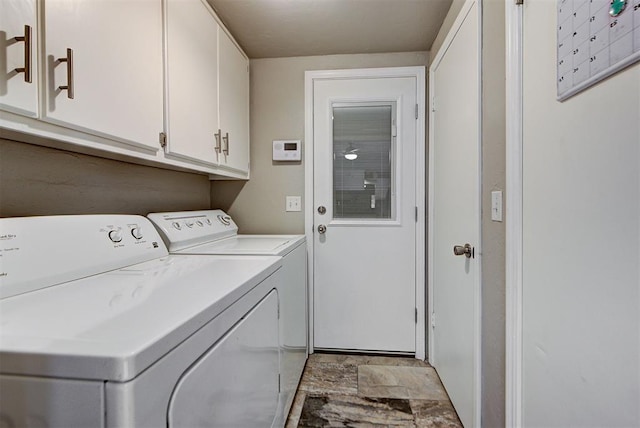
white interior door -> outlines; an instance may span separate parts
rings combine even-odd
[[[477,363],[479,332],[479,241],[480,237],[479,134],[479,35],[478,6],[476,2],[468,2],[461,12],[442,49],[443,54],[436,58],[431,69],[431,93],[435,101],[431,117],[430,160],[430,260],[432,320],[430,361],[437,371],[464,425],[470,427],[479,424],[476,411],[478,369]],[[469,254],[454,255],[454,246],[460,246],[463,251],[466,243],[470,245]]]
[[[313,327],[314,348],[416,353],[416,138],[418,121],[415,114],[417,99],[417,78],[413,76],[358,79],[354,78],[315,80],[313,86],[313,219],[315,231],[313,239]]]

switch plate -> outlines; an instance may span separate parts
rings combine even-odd
[[[492,221],[502,222],[503,218],[503,204],[502,191],[491,191],[491,217]]]
[[[300,212],[301,210],[301,196],[286,196],[286,206],[285,210],[288,212]]]

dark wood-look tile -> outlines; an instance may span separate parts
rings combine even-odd
[[[287,421],[286,428],[305,427],[375,427],[458,428],[462,426],[436,372],[428,363],[412,358],[371,355],[317,354],[310,355]]]

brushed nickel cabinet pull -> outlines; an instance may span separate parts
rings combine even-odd
[[[32,83],[31,51],[32,47],[32,33],[30,25],[24,25],[24,36],[18,36],[14,37],[14,40],[24,42],[24,67],[15,68],[14,71],[19,73],[24,72],[24,81],[28,83]]]
[[[216,142],[215,148],[215,152],[219,154],[221,151],[221,130],[219,129],[217,133],[214,134]]]
[[[222,138],[225,143],[225,147],[223,150],[224,154],[228,156],[229,154],[229,133],[227,132],[223,138]]]
[[[59,62],[66,62],[67,70],[67,85],[59,86],[58,89],[63,90],[67,90],[67,97],[70,99],[74,99],[74,92],[73,69],[73,51],[71,48],[67,48],[66,53],[66,57],[56,59]]]

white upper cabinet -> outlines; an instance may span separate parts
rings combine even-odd
[[[0,37],[3,44],[0,58],[5,60],[0,62],[4,67],[0,72],[0,109],[31,117],[36,117],[38,108],[36,45],[38,39],[37,28],[36,0],[0,0]]]
[[[130,146],[154,151],[159,149],[158,136],[163,129],[163,107],[162,6],[160,1],[142,0],[133,1],[79,0],[48,0],[42,2],[43,42],[42,51],[44,92],[42,114],[45,121],[125,143]]]
[[[249,169],[249,61],[224,31],[220,28],[219,35],[219,72],[220,126],[222,133],[222,143],[223,155],[220,164],[232,170],[248,173]]]
[[[165,6],[166,20],[166,71],[167,97],[165,106],[167,117],[167,156],[182,158],[192,162],[216,165],[221,151],[221,140],[217,134],[219,129],[218,90],[218,25],[209,6],[202,0],[166,0]]]
[[[209,175],[212,179],[221,178],[245,179],[249,177],[249,61],[205,0],[0,0],[0,55],[0,131],[15,140],[172,169],[189,170]]]

